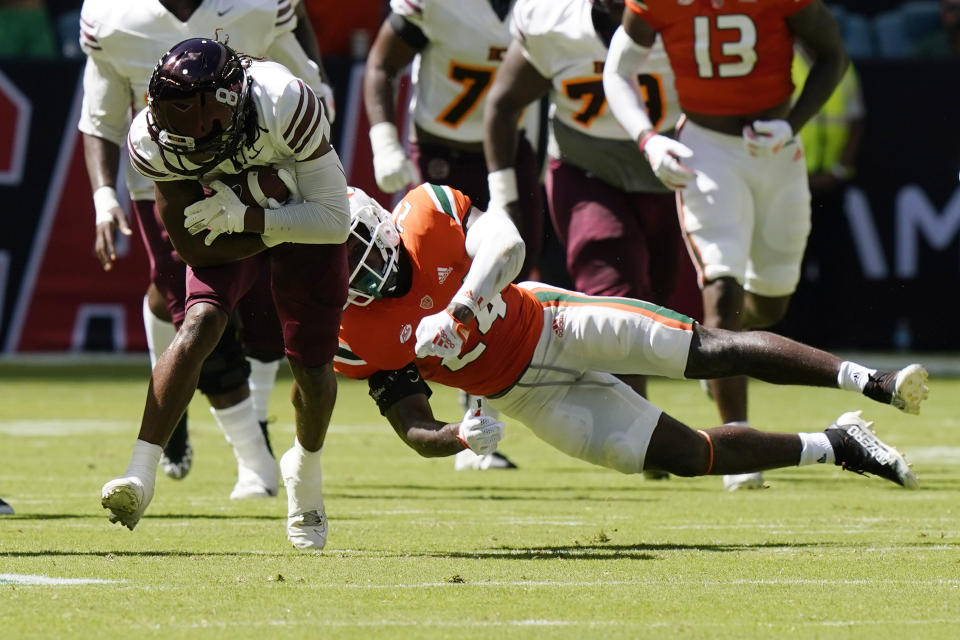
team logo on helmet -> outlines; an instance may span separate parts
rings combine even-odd
[[[192,38],[177,44],[161,57],[151,76],[148,88],[148,130],[153,141],[159,146],[162,159],[167,168],[178,175],[191,176],[202,175],[226,160],[234,158],[246,141],[248,124],[256,124],[249,99],[249,79],[246,72],[249,58],[239,55],[224,43],[214,39]]]

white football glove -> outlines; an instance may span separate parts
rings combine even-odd
[[[751,156],[765,157],[774,155],[788,142],[792,139],[794,135],[791,125],[786,120],[777,120],[761,121],[754,121],[753,126],[744,126],[743,131],[743,140],[746,149]]]
[[[505,424],[490,416],[482,415],[479,409],[472,409],[467,411],[458,429],[457,439],[466,447],[472,450],[478,455],[486,455],[496,451],[499,441],[505,436]]]
[[[452,316],[447,310],[422,318],[416,330],[416,340],[415,350],[418,358],[436,356],[444,359],[458,356],[469,333],[467,327]]]
[[[210,188],[215,190],[215,194],[211,196],[188,206],[184,210],[185,217],[184,225],[191,235],[195,235],[206,229],[210,230],[204,241],[208,247],[220,235],[224,233],[238,233],[244,230],[244,220],[247,206],[240,201],[235,192],[222,182],[217,180],[210,183]]]
[[[417,168],[407,156],[399,140],[396,126],[388,122],[381,122],[372,126],[369,133],[372,151],[376,183],[380,189],[386,193],[393,193],[420,179]]]
[[[640,150],[644,152],[656,176],[668,187],[675,190],[680,190],[686,187],[689,181],[696,179],[693,171],[682,164],[681,159],[692,157],[693,151],[685,145],[668,137],[656,134],[646,136],[641,142]]]

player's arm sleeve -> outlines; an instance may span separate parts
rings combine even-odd
[[[631,137],[635,141],[639,141],[642,132],[655,129],[643,102],[637,80],[637,73],[649,55],[651,49],[640,45],[631,39],[621,25],[616,31],[611,41],[603,73],[603,85],[605,97],[616,119]]]
[[[519,273],[525,257],[525,244],[508,213],[500,208],[495,208],[485,213],[474,210],[470,217],[465,243],[467,253],[473,260],[460,288],[454,296],[451,302],[466,305],[476,316],[480,307],[501,292]]]
[[[303,202],[288,204],[276,209],[265,209],[263,241],[268,247],[285,242],[294,242],[304,244],[338,244],[345,241],[349,233],[349,207],[347,202],[345,173],[337,153],[328,142],[329,124],[324,115],[322,104],[313,91],[299,79],[290,83],[276,105],[278,127],[282,140],[295,160],[295,177]]]
[[[118,145],[123,145],[128,130],[131,96],[129,83],[106,61],[88,57],[83,74],[83,95],[80,118],[78,127],[81,132],[102,138]]]

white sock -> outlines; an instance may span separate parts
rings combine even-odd
[[[802,432],[798,434],[802,443],[802,449],[798,466],[803,466],[817,463],[826,464],[835,462],[835,454],[832,446],[826,434],[822,432],[812,433],[804,433]]]
[[[732,421],[725,423],[720,426],[746,427],[749,427],[749,423],[748,420],[744,420],[740,421]]]
[[[250,396],[253,402],[253,407],[257,420],[262,423],[267,421],[267,413],[269,400],[274,386],[280,360],[265,362],[252,358],[247,358],[251,368],[249,379]]]
[[[296,437],[293,447],[285,453],[282,459],[281,468],[283,472],[283,479],[288,495],[288,514],[293,514],[308,510],[323,508],[321,459],[322,448],[314,453],[303,448]]]
[[[155,364],[160,354],[169,346],[176,334],[176,330],[172,322],[168,322],[156,316],[150,309],[146,294],[143,299],[142,314],[152,369]]]
[[[862,392],[868,381],[869,376],[876,373],[876,369],[870,369],[850,361],[843,361],[840,366],[837,379],[839,388],[846,390],[853,391]]]
[[[233,448],[239,462],[256,470],[260,464],[271,468],[275,463],[267,448],[262,432],[253,412],[253,401],[249,397],[237,404],[225,409],[216,409],[211,407],[211,412],[224,435]]]
[[[163,449],[160,445],[150,443],[137,438],[134,448],[125,476],[135,476],[141,479],[150,480],[155,477]]]

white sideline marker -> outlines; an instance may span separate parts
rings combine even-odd
[[[90,584],[104,584],[119,583],[124,581],[87,578],[67,578],[53,577],[38,575],[16,574],[0,574],[0,584],[33,585],[51,585],[56,586]]]

